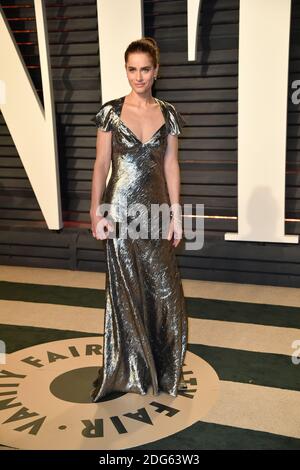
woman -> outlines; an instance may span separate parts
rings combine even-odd
[[[103,366],[93,384],[92,399],[95,403],[111,392],[130,392],[146,394],[150,385],[155,396],[161,391],[177,397],[177,391],[186,387],[183,379],[182,368],[187,347],[187,319],[182,286],[174,250],[182,237],[182,223],[179,200],[180,181],[178,159],[178,136],[186,122],[171,103],[152,97],[152,86],[157,76],[159,64],[159,53],[155,40],[151,38],[143,38],[130,44],[125,53],[125,67],[131,90],[130,94],[105,102],[93,119],[99,130],[97,134],[97,153],[93,176],[90,214],[93,234],[95,238],[104,240],[107,264],[103,357]],[[151,222],[150,213],[152,205],[164,203],[173,209],[172,218],[168,220],[168,236],[163,238],[161,226],[156,238],[111,236],[115,228],[114,222],[133,222],[134,218],[126,210],[134,204],[143,205],[141,211],[147,222]],[[100,202],[110,204],[110,219],[104,215],[106,211],[99,210]],[[108,185],[104,188],[111,161],[112,172]]]

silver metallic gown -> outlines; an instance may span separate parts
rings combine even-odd
[[[95,403],[111,392],[130,392],[146,394],[150,385],[155,396],[161,391],[176,396],[183,381],[182,368],[187,347],[187,315],[181,280],[172,243],[165,238],[119,238],[115,237],[104,240],[107,266],[106,287],[106,300],[104,320],[103,365],[99,370],[90,396]],[[168,134],[179,135],[186,122],[173,105],[166,101],[155,98],[161,107],[165,122],[152,136],[147,142],[142,143],[120,118],[125,96],[105,102],[92,120],[102,131],[112,131],[112,173],[101,202],[116,204],[119,209],[118,217],[123,214],[129,221],[124,204],[141,203],[150,210],[150,204],[170,203],[163,166]],[[113,211],[109,212],[114,220]]]

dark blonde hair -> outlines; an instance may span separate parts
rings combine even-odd
[[[126,50],[124,55],[125,57],[125,63],[129,62],[128,61],[128,57],[130,53],[140,52],[147,53],[150,55],[154,68],[159,64],[159,49],[157,44],[155,40],[151,37],[144,37],[142,38],[134,41],[130,43]]]

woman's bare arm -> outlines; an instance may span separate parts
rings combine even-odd
[[[96,211],[98,207],[101,202],[106,185],[106,181],[110,166],[111,160],[111,156],[112,148],[111,150],[112,140],[112,131],[102,131],[99,129],[97,133],[96,146],[96,159],[94,165],[92,181],[91,203],[90,210],[90,215],[92,216],[96,215]]]
[[[178,159],[178,137],[170,134],[169,133],[167,147],[164,158],[164,172],[169,194],[170,201],[171,205],[180,203],[180,169]]]
[[[180,169],[178,159],[178,137],[170,134],[169,133],[167,147],[164,158],[164,173],[167,185],[171,205],[173,212],[173,216],[170,227],[168,240],[174,235],[175,238],[173,244],[175,248],[178,245],[182,236],[182,229],[181,225],[182,221],[181,217],[180,194]]]

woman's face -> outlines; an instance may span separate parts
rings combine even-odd
[[[129,54],[127,64],[125,64],[126,71],[128,80],[130,85],[135,92],[144,94],[148,91],[150,91],[153,84],[154,78],[157,74],[158,70],[158,66],[154,68],[150,54],[139,52]]]

